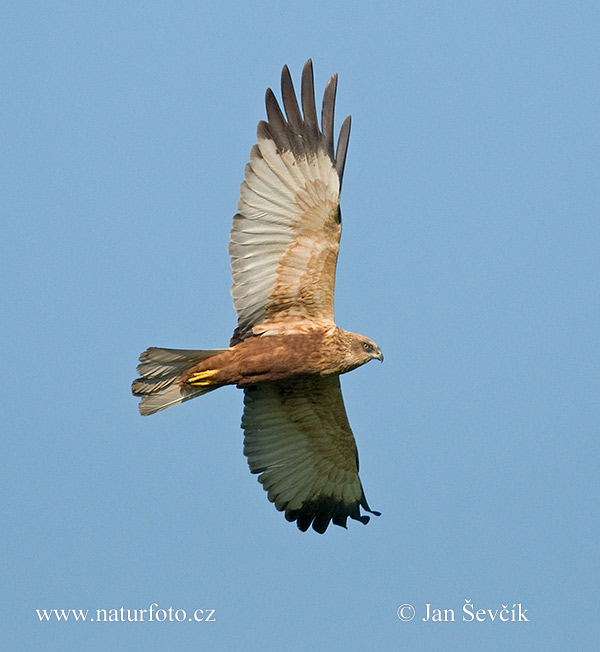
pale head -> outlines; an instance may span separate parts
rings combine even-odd
[[[341,331],[345,347],[345,364],[343,373],[354,369],[365,364],[371,360],[376,359],[383,362],[383,355],[380,349],[376,343],[370,339],[362,335],[353,333],[346,331]]]

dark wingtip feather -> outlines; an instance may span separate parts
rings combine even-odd
[[[257,126],[257,139],[266,139],[275,140],[272,134],[268,123],[261,120]]]
[[[336,159],[336,168],[340,181],[340,187],[342,182],[349,139],[351,123],[351,116],[347,116],[340,129],[335,159]]]
[[[298,103],[289,68],[285,65],[282,70],[281,80],[282,100],[289,124],[296,134],[301,134],[303,122]]]
[[[371,509],[368,503],[361,482],[362,497],[360,502],[360,506],[366,511],[373,515],[378,516],[382,515],[380,514],[382,513]]]
[[[331,159],[341,182],[344,170],[350,131],[350,117],[346,118],[340,130],[337,147],[334,152],[334,116],[338,77],[336,73],[330,77],[324,92],[321,113],[321,128],[318,120],[315,101],[314,78],[312,61],[310,58],[303,67],[299,103],[288,66],[283,66],[281,76],[281,91],[282,101],[280,105],[271,89],[267,89],[265,99],[268,121],[259,123],[257,134],[259,138],[267,138],[273,140],[278,148],[283,151],[293,151],[295,156],[304,157],[321,149],[325,150]]]
[[[334,115],[337,84],[337,72],[330,77],[325,89],[323,98],[321,118],[322,131],[330,157],[334,160]]]
[[[290,140],[288,126],[282,113],[278,102],[272,90],[268,88],[265,95],[265,102],[270,130],[276,142],[285,145],[286,149],[290,149]]]
[[[311,59],[309,59],[303,68],[301,86],[301,96],[302,108],[304,116],[304,121],[307,128],[307,135],[312,142],[317,142],[319,132],[315,101],[314,82],[313,68]]]
[[[304,532],[311,527],[321,535],[326,531],[330,523],[347,529],[347,518],[349,517],[366,525],[371,517],[360,513],[360,506],[364,507],[364,499],[359,503],[347,504],[342,501],[331,496],[325,496],[305,502],[299,509],[291,510],[285,510],[285,518],[290,522],[296,521],[298,529]],[[377,514],[366,507],[365,509],[371,513]]]

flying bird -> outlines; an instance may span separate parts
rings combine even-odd
[[[384,361],[379,347],[369,338],[338,328],[334,321],[334,282],[341,230],[340,193],[350,131],[350,115],[343,121],[334,151],[334,113],[337,73],[329,79],[324,92],[320,125],[316,115],[312,61],[304,65],[301,87],[301,113],[287,65],[280,79],[284,113],[270,87],[266,93],[267,121],[258,122],[257,143],[252,147],[230,236],[229,250],[233,277],[232,295],[238,321],[228,348],[205,350],[150,348],[141,354],[132,393],[140,398],[139,411],[147,416],[229,384],[244,390],[244,451],[251,469],[278,510],[303,531],[311,527],[322,534],[331,522],[345,528],[348,517],[366,524],[370,518],[360,510],[379,515],[369,508],[360,479],[357,449],[344,407],[339,376],[375,359]]]

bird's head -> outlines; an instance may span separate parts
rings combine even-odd
[[[365,363],[373,359],[377,359],[381,362],[383,362],[383,355],[379,347],[371,340],[365,337],[361,337],[361,341],[359,342],[361,354],[365,357],[364,361]]]
[[[375,342],[361,335],[346,332],[348,337],[347,342],[348,347],[346,355],[349,365],[349,370],[354,369],[368,362],[373,359],[377,359],[383,362],[383,355]]]

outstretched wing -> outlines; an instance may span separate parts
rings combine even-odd
[[[232,345],[251,334],[293,332],[302,321],[321,326],[333,323],[333,305],[335,273],[341,228],[339,198],[350,129],[350,116],[342,124],[335,153],[333,129],[337,75],[331,76],[324,93],[320,128],[316,112],[312,63],[310,59],[303,68],[301,96],[302,116],[296,97],[288,68],[284,66],[281,79],[284,116],[271,89],[266,92],[267,121],[258,124],[257,143],[252,149],[240,190],[239,213],[234,217],[229,248],[233,280],[232,293],[238,321]]]
[[[319,533],[324,533],[330,522],[345,527],[348,516],[367,524],[369,517],[360,513],[360,507],[373,514],[380,514],[369,509],[358,474],[358,455],[355,441],[346,415],[338,376],[314,376],[284,382],[256,385],[245,389],[245,406],[242,423],[245,434],[244,449],[252,473],[260,474],[258,478],[278,510],[285,511],[287,521],[296,521],[300,530],[305,531],[311,526]]]

